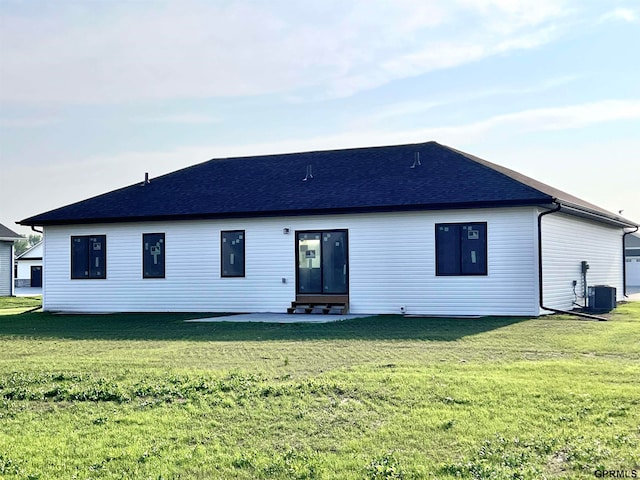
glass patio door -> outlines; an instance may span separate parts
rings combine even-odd
[[[346,230],[330,231],[296,232],[297,248],[297,294],[348,294],[348,243]]]

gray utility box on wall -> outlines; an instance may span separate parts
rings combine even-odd
[[[616,306],[616,289],[617,288],[603,285],[596,286],[588,286],[588,308],[590,312],[601,313],[612,311]]]

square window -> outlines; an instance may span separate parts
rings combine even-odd
[[[95,236],[71,236],[71,279],[106,279],[106,235],[99,235]]]
[[[436,224],[436,275],[443,276],[487,275],[487,222],[482,222],[462,224]]]

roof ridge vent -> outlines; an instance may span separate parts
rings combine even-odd
[[[312,165],[310,163],[306,168],[306,173],[305,178],[301,181],[306,181],[312,179],[313,179],[312,169]]]
[[[412,165],[410,168],[414,169],[415,168],[418,166],[421,166],[420,156],[420,152],[416,151],[414,154],[414,160]]]

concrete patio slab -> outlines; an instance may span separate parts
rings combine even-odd
[[[353,319],[358,318],[362,318],[372,316],[367,314],[355,315],[351,314],[341,315],[303,314],[269,313],[250,313],[207,318],[185,320],[185,322],[201,322],[205,323],[222,322],[229,322],[246,323],[250,322],[267,323],[327,323]]]
[[[14,295],[17,296],[36,296],[41,295],[43,294],[42,289],[43,288],[33,287],[15,287],[14,290]]]
[[[640,301],[640,287],[634,287],[636,286],[632,287],[627,287],[627,292],[628,298],[625,299],[628,301]]]

